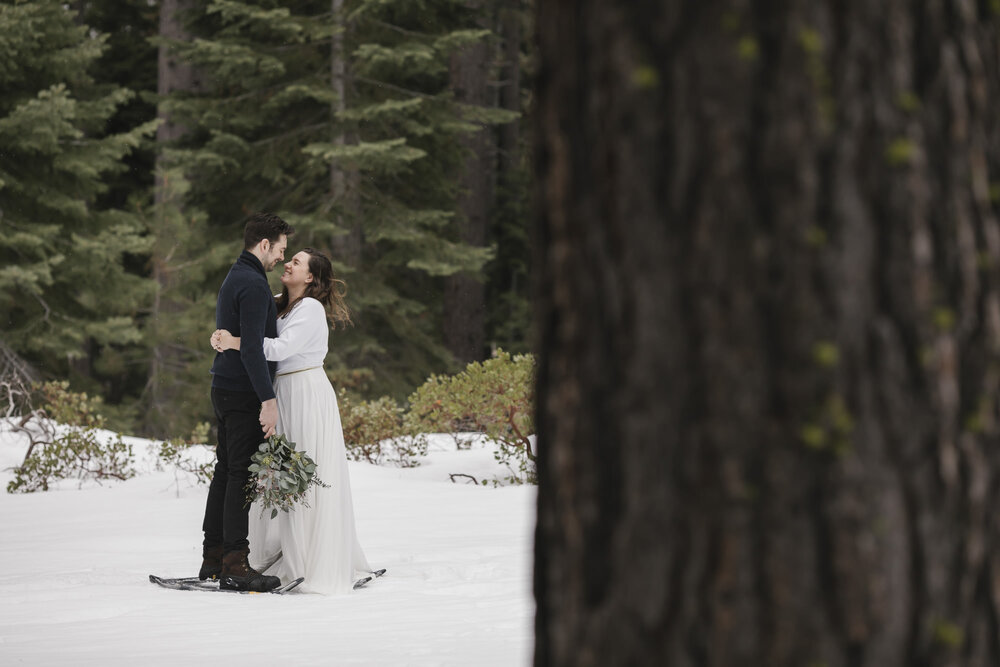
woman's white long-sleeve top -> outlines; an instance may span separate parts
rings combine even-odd
[[[308,297],[302,299],[283,317],[279,317],[277,321],[278,338],[265,338],[263,345],[266,360],[278,362],[277,373],[282,374],[310,368],[322,366],[328,351],[328,342],[329,332],[325,310],[322,304],[314,298]]]

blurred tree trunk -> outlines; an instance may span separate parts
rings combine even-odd
[[[162,99],[176,92],[196,92],[200,87],[199,77],[194,67],[178,58],[172,51],[169,43],[161,43],[158,52],[158,95]],[[184,23],[185,14],[200,6],[196,0],[161,0],[159,38],[168,41],[189,41],[193,38]],[[173,120],[161,104],[157,115],[163,121],[157,131],[157,142],[161,145],[177,140],[184,135],[187,129]],[[163,189],[162,184],[158,183],[157,196],[161,196]]]
[[[331,166],[331,199],[337,225],[347,231],[330,239],[333,258],[356,269],[360,267],[363,238],[360,216],[360,202],[359,197],[360,175],[357,169],[352,169],[335,162]],[[350,88],[349,83],[348,58],[345,49],[346,32],[349,24],[342,19],[343,30],[334,34],[331,40],[331,81],[335,96],[333,106],[334,126],[339,128],[334,138],[334,143],[339,146],[358,143],[356,136],[343,128],[343,122],[336,120],[337,114],[347,109],[347,93]],[[344,13],[344,0],[331,0],[331,10],[334,17],[342,17]]]
[[[530,143],[524,110],[526,77],[522,70],[530,66],[531,58],[522,58],[522,54],[533,48],[524,40],[530,12],[524,0],[498,0],[497,5],[497,31],[500,38],[497,58],[499,79],[497,87],[497,107],[519,116],[497,127],[497,184],[488,238],[496,257],[488,266],[486,328],[487,341],[490,347],[501,347],[514,352],[525,352],[529,344],[530,315],[528,269],[530,213],[530,184],[529,169],[525,159],[525,149]]]
[[[480,130],[465,135],[461,144],[467,155],[458,175],[457,218],[460,241],[478,247],[486,245],[490,214],[493,203],[494,181],[496,176],[494,135],[484,123]],[[483,359],[485,343],[485,289],[481,277],[459,273],[445,278],[443,323],[445,346],[462,363]],[[490,44],[485,40],[480,40],[459,50],[452,58],[450,74],[455,100],[462,104],[483,107],[491,106],[493,102],[490,85],[491,73]],[[481,0],[468,0],[467,5],[481,11]]]
[[[170,298],[174,280],[171,264],[180,241],[170,223],[171,215],[166,208],[177,205],[170,193],[165,148],[182,137],[187,129],[172,119],[164,107],[163,100],[173,93],[198,91],[200,84],[196,70],[173,53],[169,43],[161,43],[158,52],[158,75],[157,90],[160,100],[158,115],[162,122],[156,133],[157,151],[154,197],[155,203],[152,231],[156,239],[151,258],[152,275],[157,287],[150,317],[150,330],[153,343],[147,387],[148,409],[143,420],[146,433],[167,437],[178,434],[171,433],[170,424],[181,392],[190,390],[177,382],[177,374],[184,368],[184,348],[175,337],[180,333],[173,331],[173,319],[181,307]],[[184,23],[185,13],[199,6],[195,0],[161,0],[159,35],[161,39],[171,41],[186,41],[192,38]]]
[[[499,107],[509,111],[521,113],[521,64],[520,59],[522,36],[521,25],[525,11],[522,7],[522,0],[504,0],[499,7],[499,24],[503,47],[501,58],[501,83],[499,89]],[[499,167],[503,175],[517,170],[520,161],[520,120],[499,125]],[[504,180],[502,174],[499,180]]]
[[[990,2],[789,3],[539,0],[536,15],[539,52],[535,120],[539,487],[536,553],[537,665],[823,665],[827,667],[1000,664],[1000,541],[992,509],[999,505],[1000,235],[997,218],[1000,166],[998,17]]]

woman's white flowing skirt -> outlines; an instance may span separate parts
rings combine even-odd
[[[256,502],[251,507],[249,533],[252,565],[258,569],[281,552],[281,560],[266,573],[280,577],[283,583],[299,577],[305,578],[300,590],[329,594],[350,592],[358,575],[371,569],[357,539],[351,491],[342,426],[335,392],[322,367],[276,377],[275,386],[279,415],[277,432],[285,435],[295,448],[307,452],[317,464],[317,474],[329,488],[311,487],[307,495],[308,507],[297,506],[292,512],[281,512],[273,519]]]

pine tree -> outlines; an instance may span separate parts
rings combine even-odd
[[[493,210],[496,173],[496,141],[489,125],[482,123],[478,128],[460,137],[460,144],[464,150],[459,171],[455,223],[458,239],[474,248],[485,247]],[[485,289],[482,275],[471,275],[465,271],[444,277],[443,333],[446,346],[455,357],[464,363],[483,360],[485,343]],[[491,83],[494,78],[493,40],[477,39],[450,55],[450,85],[456,102],[482,108],[493,106],[495,94]],[[466,9],[480,28],[487,29],[492,22],[492,13],[486,10],[481,0],[466,0]]]
[[[487,247],[473,248],[460,240],[455,221],[456,179],[464,158],[460,138],[484,125],[511,119],[511,112],[456,102],[449,86],[448,68],[450,56],[462,47],[490,37],[462,2],[440,0],[409,4],[356,0],[343,3],[341,15],[332,14],[330,2],[256,3],[216,0],[191,26],[197,38],[177,50],[184,59],[210,74],[203,92],[172,99],[169,108],[175,119],[194,129],[175,156],[192,182],[188,199],[207,214],[211,240],[237,239],[241,220],[253,210],[275,210],[298,228],[292,249],[309,245],[331,250],[349,234],[358,240],[353,254],[338,253],[337,269],[350,285],[356,329],[338,333],[331,347],[336,365],[344,369],[368,368],[372,390],[402,393],[423,380],[427,373],[454,363],[440,336],[442,277],[465,271],[477,276],[493,252]],[[349,58],[349,72],[339,73],[331,58],[338,46]],[[336,185],[338,171],[352,187]]]
[[[145,433],[159,437],[171,437],[191,433],[197,424],[213,418],[208,392],[210,368],[214,354],[208,343],[211,332],[215,329],[215,308],[220,272],[224,273],[238,254],[242,244],[242,237],[223,243],[211,243],[206,240],[207,219],[186,201],[190,186],[180,169],[164,169],[157,172],[157,199],[143,212],[148,227],[157,231],[150,255],[150,272],[157,285],[147,318],[143,322],[143,333],[148,346],[145,362],[149,372],[140,400],[144,408],[140,426]]]
[[[189,186],[181,170],[173,167],[171,150],[195,129],[171,112],[169,101],[172,97],[197,93],[201,88],[202,72],[178,56],[177,50],[193,38],[188,26],[189,18],[196,13],[199,5],[191,0],[161,0],[157,36],[150,41],[157,46],[157,116],[161,122],[157,130],[153,204],[147,211],[150,229],[155,241],[151,249],[149,270],[156,289],[145,328],[149,349],[147,358],[148,376],[141,399],[145,407],[141,426],[144,432],[162,438],[190,431],[196,421],[212,415],[204,398],[204,373],[209,365],[210,350],[205,343],[214,323],[211,311],[198,305],[204,290],[204,267],[213,247],[204,240],[204,217],[185,196]],[[184,400],[197,395],[203,400]],[[200,369],[200,381],[193,381]]]
[[[124,132],[150,121],[156,117],[155,95],[157,87],[156,47],[150,43],[150,37],[156,34],[158,21],[157,5],[131,0],[89,0],[73,4],[80,13],[77,20],[107,36],[103,53],[89,70],[96,83],[119,86],[135,93],[106,120],[102,132],[109,135]],[[88,356],[76,362],[77,370],[86,372],[88,377],[76,377],[75,384],[100,393],[105,399],[104,410],[119,428],[136,430],[139,415],[146,412],[139,399],[147,382],[150,351],[148,335],[143,335],[142,340],[132,345],[108,347],[87,346]],[[151,200],[156,143],[145,137],[140,145],[122,158],[124,168],[102,174],[102,181],[107,185],[95,201],[98,208],[121,208],[136,212],[142,210]],[[148,276],[149,257],[146,253],[127,255],[124,259],[127,272]],[[140,326],[146,319],[147,299],[137,319]],[[145,235],[156,235],[147,224]]]
[[[531,35],[530,14],[523,0],[501,0],[497,5],[497,18],[501,40],[498,90],[499,106],[519,116],[517,120],[501,124],[498,129],[497,194],[489,233],[497,255],[487,268],[486,297],[487,304],[486,339],[491,346],[514,352],[524,353],[530,349],[529,331],[531,311],[528,295],[528,257],[530,253],[528,241],[529,199],[530,178],[527,157],[530,153],[526,106],[530,95],[529,86],[532,58],[525,35]]]
[[[158,79],[156,46],[149,40],[157,33],[159,13],[156,4],[131,0],[88,0],[77,4],[83,24],[107,35],[103,52],[91,69],[91,75],[96,82],[118,85],[135,93],[106,121],[105,132],[110,133],[124,132],[156,118],[155,97]],[[103,180],[109,185],[98,201],[114,207],[129,207],[138,199],[144,201],[148,200],[153,179],[155,152],[153,143],[147,140],[136,150],[123,157],[127,169],[106,174]]]
[[[150,122],[122,132],[105,135],[105,124],[133,95],[123,88],[95,83],[90,71],[105,47],[106,37],[77,22],[75,12],[55,0],[31,0],[0,5],[0,134],[0,302],[0,321],[6,342],[45,372],[67,374],[73,360],[95,357],[94,350],[117,350],[140,342],[135,315],[151,296],[149,281],[127,267],[126,258],[146,253],[150,242],[139,219],[129,211],[102,207],[98,200],[107,190],[107,179],[123,169],[122,158],[133,152],[156,125]]]

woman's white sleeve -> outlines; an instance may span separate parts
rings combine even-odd
[[[288,321],[278,338],[263,338],[263,350],[267,361],[282,361],[304,349],[309,342],[315,337],[317,330],[325,326],[325,318],[323,306],[317,301],[310,298],[299,303],[288,316]]]

